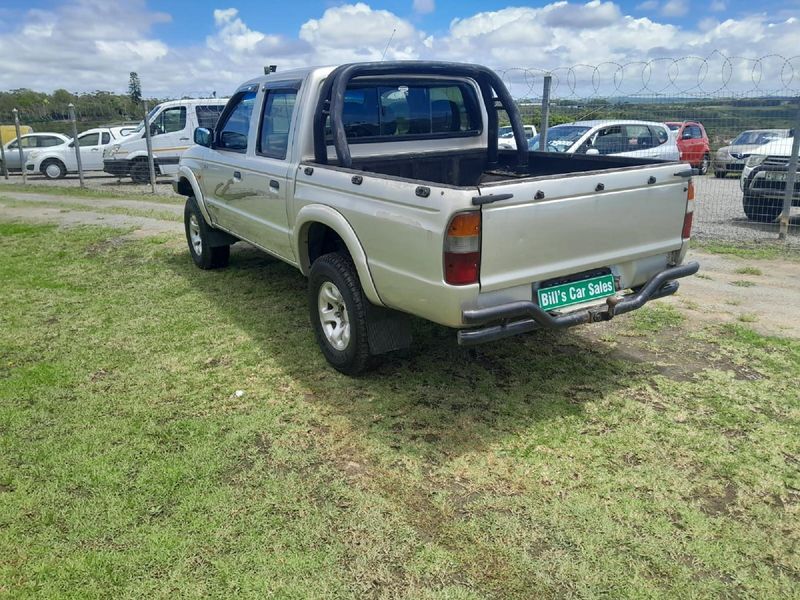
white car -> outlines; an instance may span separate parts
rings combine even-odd
[[[547,148],[540,150],[550,152],[588,154],[613,155],[659,159],[667,161],[680,161],[680,153],[674,135],[664,123],[632,120],[592,120],[575,122],[554,126],[547,130]],[[529,142],[529,149],[539,150],[540,135],[536,135]]]
[[[25,168],[28,174],[40,173],[49,179],[61,179],[68,173],[76,173],[78,169],[73,140],[66,140],[63,144],[33,151],[29,153]],[[111,128],[102,127],[90,129],[79,134],[78,139],[80,143],[81,163],[84,171],[97,171],[103,169],[103,150],[115,139]]]
[[[504,126],[499,128],[498,133],[498,148],[503,149],[516,149],[516,140],[515,142],[513,131],[511,126]],[[536,127],[533,125],[523,125],[526,139],[529,140],[534,137],[537,133]]]
[[[18,171],[22,170],[24,162],[28,160],[29,155],[37,149],[50,147],[59,145],[69,141],[68,137],[59,133],[29,133],[31,134],[21,135],[19,144],[16,138],[5,144],[4,151],[6,166],[9,171]],[[19,150],[20,144],[23,151],[23,158],[22,162],[20,161]],[[2,164],[0,160],[0,172],[2,169]]]
[[[772,222],[781,214],[786,191],[789,164],[794,141],[794,137],[787,137],[759,146],[746,160],[740,180],[740,186],[743,192],[743,209],[749,220],[757,222]],[[796,181],[792,201],[792,207],[800,206],[800,177],[796,177]]]
[[[151,139],[156,175],[171,175],[176,173],[180,156],[192,144],[193,132],[198,127],[213,129],[219,116],[227,102],[227,98],[209,98],[205,99],[188,99],[165,102],[153,108],[148,115],[151,131]],[[147,183],[150,177],[144,126],[141,122],[134,131],[121,140],[110,145],[105,151],[101,168],[110,174],[118,177],[129,176],[136,183]]]

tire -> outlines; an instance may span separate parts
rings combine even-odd
[[[131,178],[134,183],[145,184],[150,182],[150,178],[149,165],[147,161],[139,159],[133,162],[130,171]]]
[[[312,265],[309,277],[309,313],[317,342],[324,356],[331,366],[342,373],[350,376],[359,374],[371,366],[371,356],[369,348],[367,328],[367,301],[364,296],[355,268],[350,258],[337,253],[329,253],[318,258]]]
[[[783,205],[782,201],[778,199],[751,197],[745,196],[743,200],[743,209],[748,219],[755,222],[764,223],[770,223],[775,221],[782,211]]]
[[[704,154],[701,162],[698,169],[699,175],[706,175],[708,172],[710,164],[710,158],[708,154]]]
[[[727,176],[727,172],[726,171],[722,171],[716,170],[715,173],[714,172],[716,178],[724,178]]]
[[[54,180],[63,178],[66,176],[67,172],[65,165],[59,160],[55,159],[48,159],[41,165],[40,172],[48,179]]]
[[[206,222],[198,207],[194,197],[187,197],[184,213],[185,233],[191,257],[196,266],[204,270],[222,268],[228,265],[230,253],[230,245],[222,245],[212,246],[210,242],[212,229]]]

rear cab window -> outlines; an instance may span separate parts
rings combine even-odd
[[[259,128],[258,143],[256,151],[259,155],[271,158],[285,159],[287,154],[291,123],[298,92],[297,87],[289,87],[277,86],[266,90],[261,121]]]
[[[346,134],[350,143],[376,142],[473,136],[481,135],[482,127],[480,108],[475,89],[465,82],[443,83],[439,81],[408,80],[396,83],[369,83],[353,82],[346,90],[343,108],[343,118]],[[332,143],[329,118],[326,124],[326,136],[328,143]]]

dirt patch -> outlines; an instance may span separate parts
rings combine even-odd
[[[737,495],[737,488],[733,483],[727,482],[724,487],[721,494],[707,494],[701,497],[702,502],[701,509],[706,515],[713,516],[718,516],[728,514],[730,506],[736,501]]]
[[[87,225],[93,225],[126,229],[134,228],[134,237],[157,235],[166,233],[179,234],[183,232],[183,224],[159,219],[121,214],[114,214],[89,211],[67,210],[41,206],[10,207],[0,205],[0,219],[14,221],[22,221],[36,223],[53,223],[63,227],[75,227]]]

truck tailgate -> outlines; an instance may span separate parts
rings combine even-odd
[[[481,196],[513,194],[513,198],[482,204],[482,230],[480,280],[482,290],[491,291],[615,264],[679,249],[682,243],[681,232],[687,205],[687,179],[676,174],[687,169],[688,165],[672,164],[618,169],[564,176],[536,178],[479,187]]]

